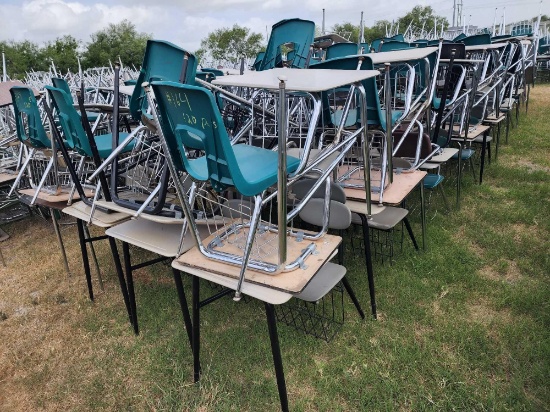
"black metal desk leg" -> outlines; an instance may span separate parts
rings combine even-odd
[[[422,232],[423,250],[425,251],[427,247],[426,229],[427,223],[426,215],[425,200],[424,181],[423,183],[423,179],[419,184],[420,186],[421,208],[421,214]]]
[[[482,182],[484,169],[486,152],[487,139],[487,135],[488,133],[486,130],[483,135],[481,158],[480,172],[480,176],[479,183],[481,186]]]
[[[275,311],[273,305],[266,302],[264,302],[265,307],[272,352],[280,401],[282,411],[289,411],[288,403],[288,399],[281,355],[276,323]]]
[[[184,290],[180,272],[174,268],[172,268],[174,278],[178,295],[179,300],[186,331],[189,341],[191,349],[193,349],[192,328],[192,324],[187,302]]]
[[[192,328],[193,332],[192,335],[193,341],[192,348],[193,352],[194,380],[195,383],[199,381],[200,377],[200,312],[199,279],[197,276],[193,276],[192,281],[192,314],[193,318],[192,323]]]
[[[139,329],[137,317],[137,307],[135,297],[135,293],[133,281],[133,276],[132,272],[131,259],[129,250],[129,246],[127,242],[122,242],[123,250],[123,256],[125,268],[126,275],[127,281],[128,295],[129,297],[131,322],[133,326],[135,334],[138,335],[139,333]]]
[[[88,254],[86,244],[86,240],[84,234],[83,221],[79,219],[76,219],[79,238],[84,268],[89,294],[90,300],[94,301],[93,289],[90,270]]]
[[[368,221],[366,216],[362,214],[359,214],[362,222],[363,238],[364,245],[365,249],[365,260],[366,264],[368,281],[372,315],[377,320],[377,311],[375,294],[374,277],[372,264],[372,260],[370,244],[370,231],[368,225]]]
[[[126,309],[128,313],[130,323],[133,324],[132,310],[130,304],[127,286],[124,277],[116,243],[116,241],[110,237],[108,238],[114,263],[118,278]]]
[[[52,208],[50,208],[50,213],[52,217],[52,221],[54,229],[60,248],[62,255],[64,267],[67,274],[69,276],[71,275],[69,269],[68,262],[65,249],[61,235],[59,227],[59,223],[56,215],[56,211]]]

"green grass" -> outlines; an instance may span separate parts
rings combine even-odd
[[[523,112],[519,127],[511,130],[509,144],[500,146],[499,159],[487,167],[482,186],[473,184],[471,175],[465,172],[462,208],[447,215],[435,193],[429,210],[428,251],[415,252],[406,236],[403,251],[398,251],[394,263],[374,266],[380,320],[361,320],[345,295],[346,319],[342,329],[329,344],[279,324],[279,332],[291,409],[300,411],[401,410],[550,411],[550,313],[549,309],[550,185],[550,116],[550,86],[537,86],[532,93],[528,117]],[[161,411],[278,410],[279,405],[263,305],[255,301],[234,303],[229,296],[201,310],[202,380],[197,384],[192,384],[192,359],[169,267],[161,264],[136,272],[136,292],[141,334],[136,338],[131,330],[105,245],[97,250],[107,282],[105,292],[98,292],[95,304],[87,301],[74,230],[65,231],[76,274],[63,292],[68,299],[62,318],[48,318],[48,326],[63,344],[56,345],[47,340],[38,341],[26,356],[6,355],[17,372],[12,384],[27,395],[33,409],[58,410]],[[346,258],[348,276],[366,312],[369,308],[368,289],[363,259],[348,247]],[[8,227],[11,233],[33,229],[22,222]],[[418,239],[421,234],[418,216],[413,213],[413,226]],[[452,204],[454,189],[448,181],[445,189]],[[204,297],[213,292],[207,284],[201,284]],[[19,327],[28,328],[34,318],[30,315]],[[132,250],[137,259],[150,256],[143,252]],[[190,300],[190,279],[183,279]],[[56,281],[69,282],[57,272]],[[53,272],[43,276],[53,283]],[[43,349],[53,344],[55,352]]]

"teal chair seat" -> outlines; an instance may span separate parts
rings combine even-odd
[[[100,114],[101,113],[93,112],[86,111],[86,116],[89,122],[95,122],[98,118]]]
[[[462,160],[467,160],[471,158],[474,155],[475,151],[476,150],[465,148],[463,149],[462,150],[462,157],[461,155]],[[452,159],[458,159],[458,152],[454,155],[453,155]]]
[[[403,111],[394,110],[391,114],[392,120],[392,127],[395,125],[399,118],[403,115]],[[381,128],[386,131],[386,111],[385,109],[381,109],[380,124]]]
[[[424,179],[423,182],[424,188],[429,189],[433,189],[437,187],[444,179],[444,177],[438,174],[427,174]]]
[[[246,196],[252,196],[263,191],[277,182],[278,164],[278,152],[244,144],[232,146],[243,177],[247,181],[249,188],[247,193],[241,193]],[[298,167],[300,160],[291,156],[287,156],[287,173],[293,173]]]
[[[94,137],[100,158],[105,159],[110,155],[113,150],[112,143],[112,134],[105,134],[104,135],[100,135]],[[131,151],[135,146],[135,140],[133,140],[124,148],[123,153]],[[124,133],[120,132],[119,135],[119,142],[122,142],[130,133]]]

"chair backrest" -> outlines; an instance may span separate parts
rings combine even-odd
[[[255,71],[258,71],[260,69],[265,53],[264,51],[260,51],[262,52],[258,52],[255,60],[253,64],[253,67]]]
[[[71,91],[68,83],[64,78],[56,77],[52,77],[52,81],[53,87],[63,90],[68,96],[69,97],[71,102],[74,104],[74,100],[72,97]]]
[[[180,84],[173,82],[151,82],[157,103],[161,120],[161,126],[166,142],[174,160],[178,158],[174,163],[179,169],[188,172],[194,179],[203,180],[204,176],[198,172],[186,154],[186,149],[201,149],[205,151],[205,156],[207,160],[208,178],[213,188],[217,191],[222,191],[230,187],[235,187],[241,194],[248,195],[247,184],[243,177],[238,164],[213,94],[207,89],[195,86]]]
[[[330,59],[340,57],[344,57],[352,55],[356,55],[359,53],[358,49],[357,44],[353,43],[335,43],[327,48],[325,57],[327,60]]]
[[[399,50],[412,48],[410,44],[405,42],[393,40],[390,40],[383,43],[380,48],[380,52]]]
[[[132,117],[136,120],[140,120],[142,113],[146,112],[147,108],[147,101],[144,90],[141,86],[143,82],[150,82],[155,80],[181,82],[181,83],[194,84],[197,62],[195,56],[178,47],[170,42],[157,40],[148,40],[145,53],[136,86],[130,100],[130,110]],[[188,58],[187,65],[184,64],[186,55]]]
[[[64,137],[69,147],[76,150],[79,154],[90,157],[93,156],[88,138],[82,123],[81,117],[74,107],[71,99],[63,90],[50,86],[45,86],[45,88],[48,92],[57,111],[59,123],[63,131]]]
[[[16,126],[17,136],[20,141],[33,147],[39,149],[47,148],[51,147],[51,143],[46,134],[41,118],[37,102],[33,91],[29,88],[22,86],[14,86],[10,88],[14,110]]]
[[[465,37],[456,41],[459,41],[463,43],[468,46],[473,45],[480,45],[491,44],[491,35],[489,34],[477,34],[479,35],[474,35]]]
[[[293,68],[304,68],[306,64],[309,53],[310,45],[313,43],[315,30],[315,23],[311,21],[299,19],[291,19],[283,20],[273,25],[263,60],[259,66],[259,70],[267,70],[276,67],[277,63],[282,62],[281,53],[281,46],[291,44],[292,48],[291,54],[292,60],[287,60],[290,62],[289,66]]]

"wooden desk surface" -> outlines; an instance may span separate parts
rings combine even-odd
[[[393,176],[394,180],[392,184],[384,190],[382,202],[387,205],[399,205],[422,180],[427,173],[428,172],[417,170],[416,171],[408,173],[403,172],[398,174],[394,172]],[[362,189],[344,188],[345,196],[351,200],[366,201],[366,192]],[[380,171],[371,171],[371,185],[373,181],[380,181]],[[371,203],[377,203],[380,198],[380,193],[371,193]],[[353,179],[357,173],[356,182],[362,182],[362,172],[357,171],[352,177]]]
[[[287,237],[288,262],[292,262],[310,243],[315,243],[317,254],[312,254],[305,259],[305,268],[298,268],[292,271],[272,275],[248,269],[245,274],[246,282],[277,290],[283,292],[293,294],[299,293],[303,290],[318,271],[329,259],[342,240],[339,236],[327,235],[314,242],[305,239],[298,243],[294,237]],[[206,258],[196,247],[194,247],[174,261],[172,267],[187,273],[193,270],[203,271],[230,278],[234,280],[239,278],[241,267]],[[227,252],[233,247],[231,252],[242,256],[243,251],[229,244],[226,248],[221,248],[222,251]],[[277,255],[276,253],[264,260],[276,263]],[[202,243],[206,244],[210,242],[216,234],[213,234]]]
[[[491,128],[490,127],[489,125],[479,125],[474,129],[469,131],[468,133],[467,140],[472,140],[480,136]],[[453,138],[453,140],[463,140],[465,135],[465,132],[463,131],[460,136],[459,138]],[[455,126],[455,130],[458,130],[458,126]]]
[[[104,228],[108,228],[114,225],[130,218],[130,216],[122,213],[106,213],[99,210],[95,210],[92,220],[92,224]],[[83,202],[79,201],[68,207],[65,207],[62,211],[67,214],[76,218],[87,222],[89,219],[91,211],[91,207],[87,205]]]
[[[40,191],[37,198],[47,202],[54,203],[63,202],[68,203],[70,193],[64,192],[57,194],[51,194],[44,191]],[[31,188],[19,190],[19,193],[33,197],[36,193],[36,189]],[[85,190],[85,194],[89,197],[93,197],[93,192],[90,190]],[[73,198],[74,201],[80,199],[78,192],[75,191]]]

